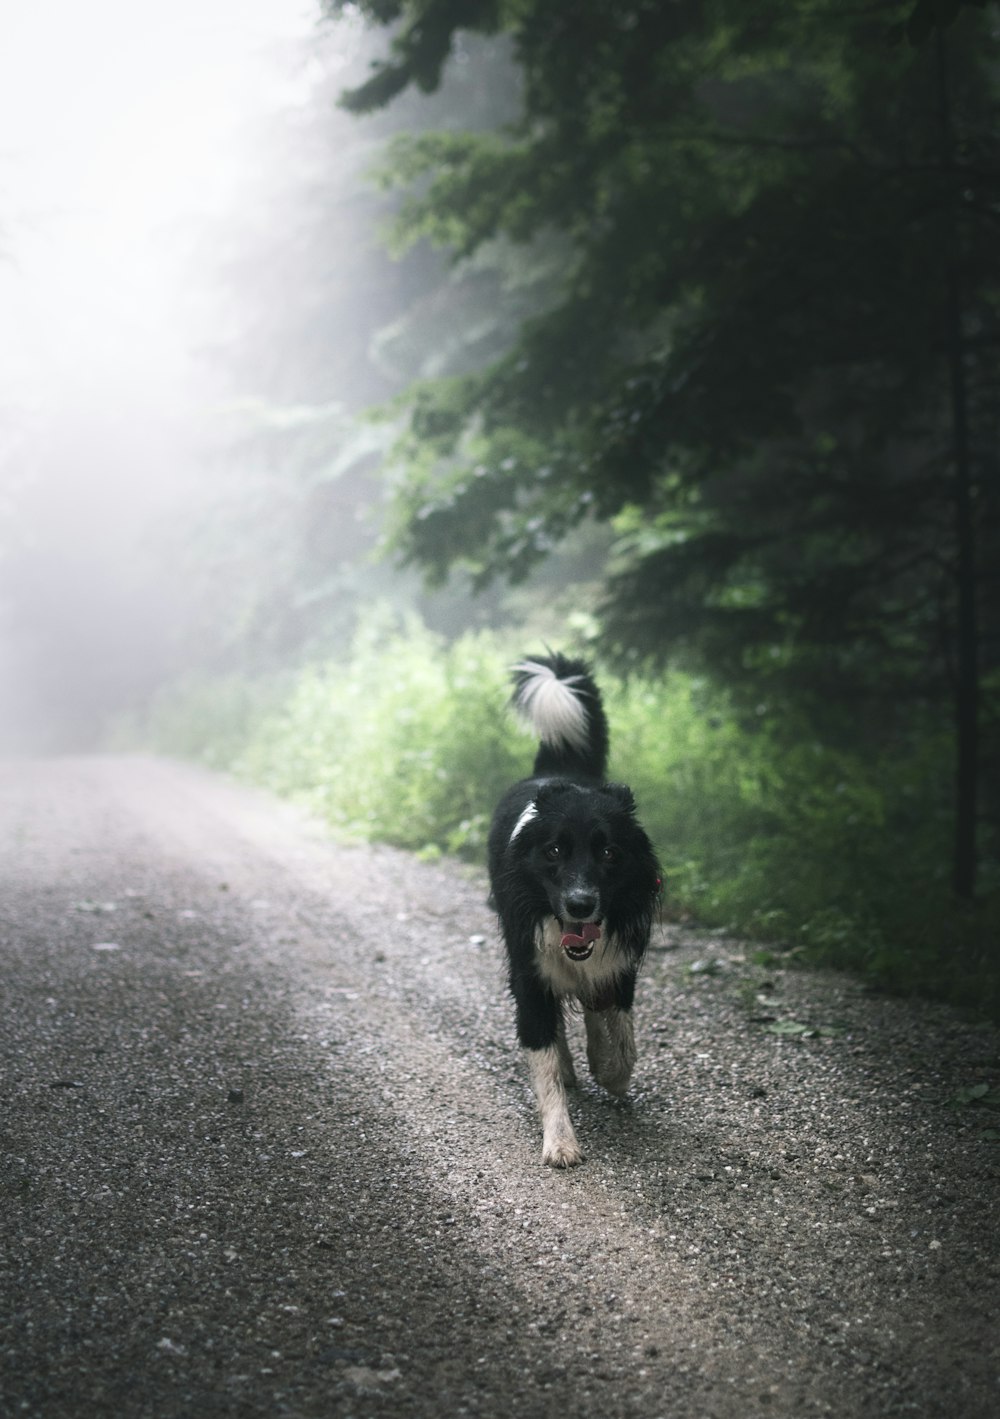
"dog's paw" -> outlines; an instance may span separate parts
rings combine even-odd
[[[614,1074],[595,1074],[596,1082],[615,1098],[623,1098],[627,1094],[631,1079],[631,1069],[626,1072]]]
[[[544,1164],[557,1168],[567,1168],[575,1166],[583,1161],[583,1155],[575,1137],[561,1137],[543,1145],[542,1160]]]

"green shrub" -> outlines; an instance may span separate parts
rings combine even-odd
[[[1000,972],[991,943],[999,938],[1000,895],[996,883],[987,881],[984,903],[966,910],[956,905],[949,888],[952,746],[947,734],[927,731],[893,753],[869,757],[816,743],[798,726],[779,721],[749,726],[738,717],[725,694],[703,680],[672,674],[654,684],[632,681],[624,686],[602,675],[612,727],[613,772],[630,780],[663,863],[667,911],[691,913],[707,924],[728,926],[754,939],[796,947],[807,960],[853,969],[890,988],[935,993],[992,1010],[1000,1009]]]
[[[396,630],[376,620],[361,628],[349,666],[336,663],[304,670],[282,710],[267,717],[233,767],[276,791],[301,797],[337,827],[354,835],[421,850],[431,847],[466,855],[482,856],[490,806],[506,784],[530,769],[530,748],[502,711],[509,692],[504,660],[493,638],[481,632],[447,645],[414,620]]]

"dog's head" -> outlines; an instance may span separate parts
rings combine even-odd
[[[625,785],[582,786],[567,780],[554,780],[540,786],[536,794],[523,811],[510,841],[546,899],[548,910],[562,924],[562,945],[572,960],[587,960],[605,928],[619,935],[641,934],[644,920],[646,933],[659,886],[658,869],[649,839],[636,820],[634,797]]]

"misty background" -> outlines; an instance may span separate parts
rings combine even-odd
[[[498,52],[469,84],[462,52],[440,96],[405,100],[389,115],[358,120],[336,107],[341,90],[363,77],[380,42],[353,17],[325,21],[309,0],[183,0],[167,13],[103,0],[82,9],[64,2],[20,8],[6,19],[0,81],[0,749],[59,752],[96,746],[117,714],[140,707],[156,687],[190,670],[266,672],[345,647],[361,606],[380,598],[421,607],[444,625],[491,618],[495,603],[423,597],[417,582],[374,556],[385,492],[374,474],[393,427],[361,416],[418,376],[455,367],[496,349],[505,316],[489,306],[497,284],[488,269],[456,279],[429,249],[395,260],[386,250],[384,227],[394,199],[379,190],[373,174],[384,139],[417,123],[496,121],[510,111],[516,90],[512,67]]]

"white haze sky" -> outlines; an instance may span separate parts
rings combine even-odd
[[[318,22],[317,0],[173,0],[168,7],[127,0],[35,0],[6,6],[0,55],[0,398],[37,400],[121,380],[127,387],[157,367],[168,369],[178,354],[178,232],[198,214],[226,209],[253,154],[247,151],[251,121],[290,101],[296,75],[276,58],[280,44],[311,34]]]

